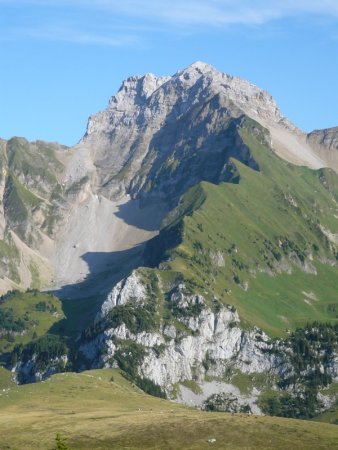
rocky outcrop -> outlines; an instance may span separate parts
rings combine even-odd
[[[307,138],[310,144],[318,145],[322,146],[326,148],[332,152],[338,151],[338,127],[334,127],[332,128],[320,130],[316,130],[308,134]]]
[[[68,361],[68,355],[63,355],[59,357],[52,358],[42,366],[40,362],[37,362],[38,355],[34,354],[32,358],[26,361],[20,361],[12,368],[12,372],[16,374],[16,378],[19,383],[31,383],[41,381],[47,378],[56,373],[65,371]]]
[[[166,389],[174,384],[184,380],[192,380],[203,381],[206,374],[216,377],[222,378],[226,369],[230,364],[242,371],[250,373],[255,372],[270,371],[274,366],[272,358],[263,351],[269,346],[265,340],[259,340],[263,337],[259,334],[259,338],[255,331],[246,332],[236,326],[238,315],[225,309],[215,314],[206,308],[198,319],[187,320],[189,328],[197,334],[184,337],[177,342],[175,338],[165,343],[164,339],[158,343],[166,346],[159,354],[150,348],[140,368],[142,375],[153,380],[157,384]]]
[[[80,350],[91,363],[92,367],[110,366],[121,343],[132,341],[142,348],[144,353],[141,363],[138,368],[139,375],[151,380],[169,393],[175,383],[185,380],[197,380],[202,382],[207,374],[213,377],[222,378],[227,367],[231,366],[245,373],[276,371],[277,359],[267,351],[271,348],[269,339],[264,333],[257,329],[245,331],[240,328],[240,321],[237,311],[232,307],[224,307],[215,312],[210,309],[201,295],[188,295],[184,294],[185,286],[181,284],[172,292],[170,302],[176,305],[178,325],[170,324],[161,324],[158,330],[151,332],[143,331],[139,333],[131,333],[124,323],[115,328],[106,329],[96,337],[93,341],[82,344]],[[125,302],[138,302],[145,299],[145,291],[135,273],[129,278],[118,285],[108,297],[101,314],[118,304],[125,304]],[[183,324],[185,331],[180,327],[179,323]],[[140,297],[136,296],[138,292]]]
[[[315,150],[316,154],[326,161],[324,165],[325,167],[329,167],[337,172],[338,172],[338,127],[331,128],[320,130],[315,130],[306,136],[308,144]]]
[[[132,271],[131,275],[119,282],[108,295],[107,298],[102,305],[101,310],[97,317],[97,321],[101,319],[112,309],[116,306],[124,304],[131,300],[138,301],[145,300],[146,296],[146,292],[144,287],[136,271]]]

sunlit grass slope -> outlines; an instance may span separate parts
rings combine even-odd
[[[330,449],[338,447],[338,427],[331,425],[284,419],[215,413],[209,413],[192,410],[168,401],[148,396],[140,391],[128,382],[115,370],[96,370],[79,374],[69,373],[56,375],[43,383],[21,386],[0,392],[0,449],[24,450],[37,449],[52,449],[56,433],[68,438],[67,444],[73,449],[89,450],[112,449],[142,449],[153,450],[204,449],[209,448],[208,439],[215,438],[216,442],[211,445],[213,449]]]
[[[25,345],[29,342],[46,334],[54,324],[61,320],[64,316],[60,300],[54,296],[50,294],[33,291],[23,292],[15,291],[9,293],[2,297],[0,301],[0,354],[12,351],[15,345],[21,344]]]
[[[237,306],[244,326],[258,326],[274,337],[284,334],[286,329],[292,329],[312,321],[335,322],[338,316],[338,298],[336,294],[336,282],[338,278],[337,254],[338,232],[338,176],[330,170],[325,169],[314,171],[307,168],[294,166],[278,158],[267,145],[267,134],[251,121],[247,119],[239,132],[261,168],[258,172],[233,159],[233,178],[237,183],[223,183],[219,185],[203,182],[191,189],[183,198],[180,204],[170,217],[171,223],[164,228],[156,242],[159,248],[167,246],[166,262],[161,264],[159,274],[163,279],[168,278],[168,274],[181,272],[193,287],[207,298],[211,305],[215,299]],[[151,250],[153,260],[157,249],[153,246]]]

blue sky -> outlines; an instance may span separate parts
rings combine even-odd
[[[305,131],[338,125],[338,0],[156,0],[0,0],[0,137],[7,139],[13,136],[24,136],[31,140],[42,139],[72,145],[80,139],[85,132],[88,116],[106,107],[109,97],[115,93],[123,79],[131,75],[151,72],[160,75],[170,75],[197,60],[202,60],[229,74],[240,76],[269,91],[276,99],[283,113]]]

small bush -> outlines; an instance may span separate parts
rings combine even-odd
[[[55,440],[56,446],[51,450],[71,450],[71,448],[66,444],[67,438],[63,438],[59,435],[61,434],[57,434]]]

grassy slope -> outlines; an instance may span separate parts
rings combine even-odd
[[[63,166],[57,159],[54,152],[53,144],[38,141],[31,143],[22,138],[13,138],[7,142],[7,154],[9,170],[15,174],[34,179],[41,179],[41,175],[43,174],[43,183],[50,185],[57,183],[57,175],[63,170]],[[43,189],[42,182],[38,183],[35,189],[38,191]]]
[[[20,277],[18,271],[18,267],[20,259],[20,254],[13,241],[13,240],[9,234],[5,237],[7,238],[7,242],[0,240],[0,268],[3,272],[5,274],[15,283],[20,284]]]
[[[338,405],[334,406],[332,406],[329,410],[321,414],[312,420],[316,422],[319,422],[333,424],[337,426],[338,424]]]
[[[17,222],[23,221],[27,219],[32,208],[42,205],[45,197],[48,199],[57,184],[57,177],[63,169],[62,165],[55,157],[52,145],[38,141],[34,143],[30,143],[24,139],[20,138],[14,138],[8,141],[6,148],[6,155],[2,158],[6,160],[8,175],[7,187],[6,210],[12,221]],[[29,185],[29,189],[25,186]]]
[[[14,138],[6,142],[0,141],[0,180],[5,179],[4,212],[7,226],[5,240],[0,242],[0,274],[9,278],[16,286],[20,286],[20,274],[17,268],[18,264],[17,248],[9,239],[9,230],[14,231],[29,247],[40,240],[39,229],[51,235],[57,217],[57,207],[53,204],[53,200],[60,200],[62,188],[58,183],[58,178],[63,170],[63,165],[56,159],[55,145],[39,141],[31,143],[22,138]],[[32,273],[32,282],[31,287],[40,288],[42,284],[39,275],[41,261],[37,260],[30,264],[26,263]]]
[[[76,340],[80,333],[93,322],[96,315],[103,300],[100,296],[72,300],[60,299],[49,293],[45,293],[36,291],[25,291],[27,292],[14,291],[14,294],[9,293],[0,300],[0,312],[11,312],[15,321],[19,321],[24,323],[25,329],[23,333],[6,333],[0,334],[0,355],[12,351],[15,345],[21,344],[25,345],[34,340],[48,334],[58,335],[66,338],[68,347],[72,350],[77,347]]]
[[[64,316],[62,309],[60,300],[50,294],[34,292],[16,292],[13,296],[9,295],[8,298],[0,303],[0,309],[4,311],[12,310],[15,318],[23,321],[25,326],[25,330],[23,334],[14,335],[9,339],[5,336],[0,337],[0,353],[10,352],[16,344],[26,344],[35,338],[40,337],[46,334],[54,324],[61,320]],[[39,305],[44,303],[47,309],[44,311],[39,310]]]
[[[53,447],[56,432],[68,438],[68,445],[73,449],[146,449],[151,450],[204,449],[210,445],[206,441],[213,436],[217,441],[211,447],[215,449],[330,449],[338,446],[338,428],[332,425],[266,417],[249,417],[238,415],[207,413],[189,409],[173,403],[146,395],[130,384],[115,370],[98,370],[78,374],[70,373],[57,375],[43,383],[15,387],[5,392],[1,392],[0,411],[0,449],[48,449]]]
[[[12,373],[4,368],[0,366],[0,395],[4,395],[5,390],[15,388],[16,384]]]
[[[240,177],[239,184],[222,184],[217,186],[204,182],[200,185],[206,198],[202,206],[184,218],[183,242],[171,252],[171,261],[165,265],[167,269],[182,273],[196,285],[198,289],[210,302],[214,296],[225,303],[234,304],[238,309],[244,325],[258,326],[273,336],[283,335],[286,328],[292,329],[309,321],[337,321],[338,302],[335,289],[338,269],[330,264],[336,259],[334,247],[320,229],[320,225],[332,233],[338,233],[338,205],[335,200],[338,192],[338,177],[329,170],[313,171],[307,168],[292,166],[279,158],[265,145],[262,136],[252,137],[250,120],[240,133],[261,167],[259,173],[234,160]],[[308,261],[313,257],[312,267],[317,269],[317,275],[306,273],[299,268],[302,260]],[[281,272],[277,267],[290,263],[290,255],[298,258],[298,264],[292,264],[292,274]],[[225,265],[221,268],[212,260],[218,252],[222,253]],[[187,209],[184,204],[178,208]],[[195,193],[202,194],[195,188]]]

